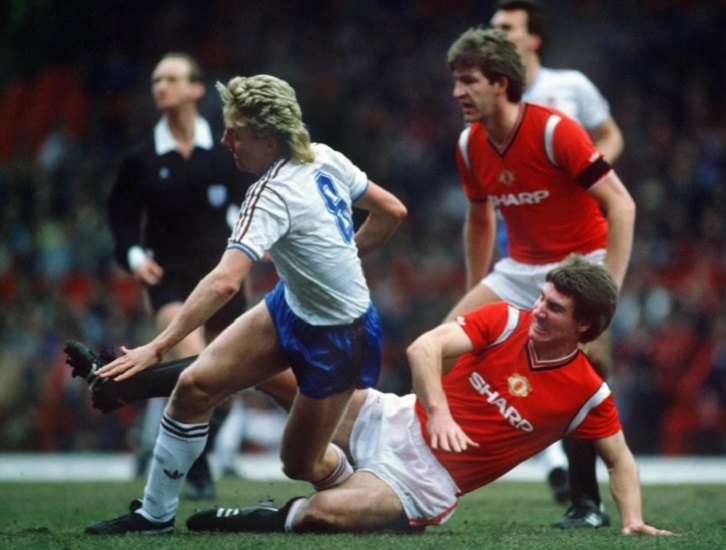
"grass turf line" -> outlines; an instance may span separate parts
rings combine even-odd
[[[192,502],[182,499],[176,532],[170,536],[148,537],[136,535],[120,537],[96,537],[83,534],[85,526],[96,521],[119,516],[126,512],[128,503],[142,494],[143,482],[45,483],[0,483],[0,548],[24,549],[49,548],[70,548],[81,550],[126,549],[182,550],[187,549],[341,550],[379,550],[470,549],[489,549],[648,548],[726,548],[726,514],[722,511],[726,498],[726,485],[648,485],[643,488],[645,518],[652,524],[678,532],[681,536],[667,539],[641,536],[624,537],[620,533],[620,522],[605,485],[601,488],[614,523],[612,527],[592,530],[561,531],[548,526],[564,513],[564,508],[554,503],[545,484],[501,481],[464,496],[454,517],[443,526],[430,528],[422,535],[404,535],[377,533],[361,535],[209,534],[189,533],[184,526],[186,518],[196,509],[215,504],[222,506],[245,506],[272,497],[281,505],[290,497],[310,493],[308,484],[274,481],[224,480],[217,483],[217,497],[214,501]]]

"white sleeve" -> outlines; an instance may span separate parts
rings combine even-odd
[[[334,179],[336,179],[348,187],[352,203],[358,200],[366,191],[368,187],[368,179],[367,174],[363,171],[342,153],[341,153],[321,144],[317,144],[319,150],[325,152],[328,166],[333,167],[337,174],[332,174]]]
[[[597,88],[582,72],[575,71],[575,84],[574,88],[576,94],[579,113],[578,119],[583,127],[587,129],[591,129],[596,128],[603,124],[610,114],[610,109],[607,101]]]
[[[246,252],[254,261],[258,261],[270,248],[288,232],[291,224],[287,205],[282,196],[266,187],[255,193],[248,194],[228,243],[228,247],[240,248]]]

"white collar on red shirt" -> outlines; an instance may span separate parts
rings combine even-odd
[[[176,150],[176,143],[170,131],[166,117],[163,117],[157,124],[154,129],[154,136],[155,148],[157,155],[162,155]],[[197,116],[195,120],[194,133],[194,146],[209,150],[213,147],[213,142],[211,130],[209,123],[201,116]]]
[[[568,363],[576,356],[579,351],[578,346],[569,353],[562,357],[548,360],[542,360],[538,358],[532,341],[531,340],[527,342],[528,353],[530,360],[530,365],[532,369],[543,369],[559,367]]]

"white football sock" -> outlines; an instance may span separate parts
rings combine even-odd
[[[284,528],[285,532],[292,533],[293,531],[292,526],[294,518],[302,505],[308,500],[304,497],[296,500],[292,503],[288,511],[285,521]]]
[[[147,482],[144,493],[143,506],[138,512],[147,519],[158,522],[166,522],[175,517],[179,501],[179,494],[189,469],[203,451],[209,434],[209,423],[195,424],[187,424],[176,421],[164,413],[154,450]]]
[[[316,491],[321,491],[339,485],[351,476],[354,472],[352,465],[349,463],[345,454],[341,448],[331,442],[330,445],[336,452],[338,456],[338,465],[327,477],[317,482],[311,484]]]

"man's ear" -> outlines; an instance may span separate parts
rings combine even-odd
[[[589,330],[592,324],[591,323],[587,323],[583,321],[579,321],[577,325],[577,329],[580,335],[581,335],[588,330]]]
[[[538,35],[529,35],[529,48],[530,50],[538,53],[542,45],[542,38]]]
[[[509,80],[508,78],[504,76],[499,76],[501,77],[498,77],[495,83],[499,85],[499,89],[500,93],[505,94],[509,84]]]
[[[276,157],[278,154],[279,149],[279,145],[276,137],[265,138],[265,148],[267,152]]]
[[[195,93],[195,99],[198,101],[204,96],[206,92],[206,88],[204,84],[200,81],[194,83]]]

